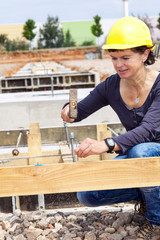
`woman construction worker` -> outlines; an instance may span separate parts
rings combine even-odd
[[[87,97],[78,103],[78,115],[76,120],[69,118],[69,105],[65,106],[61,113],[62,120],[70,123],[74,121],[77,122],[82,120],[101,108],[105,106],[110,105],[117,114],[121,122],[127,131],[123,134],[103,141],[97,141],[93,139],[87,138],[75,149],[75,153],[80,157],[86,157],[90,155],[106,152],[115,152],[119,155],[115,159],[136,158],[149,157],[156,156],[160,156],[160,76],[159,72],[150,69],[145,66],[155,63],[153,52],[154,47],[151,39],[150,32],[146,24],[142,21],[134,17],[124,17],[117,21],[110,30],[105,44],[103,45],[103,49],[107,49],[111,58],[114,67],[117,73],[109,77],[94,88]],[[145,225],[140,228],[136,234],[135,239],[160,239],[160,187],[149,187],[126,189],[106,190],[81,192],[77,193],[78,200],[89,207],[126,202],[133,200],[145,202],[146,206],[145,216],[146,220]]]

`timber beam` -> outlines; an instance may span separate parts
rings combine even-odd
[[[26,166],[0,168],[0,197],[28,195],[58,193],[71,192],[95,190],[113,189],[128,188],[139,187],[160,186],[160,157],[152,157],[150,158],[143,158],[111,160],[107,160],[91,162],[84,162],[60,163],[38,166],[32,166],[34,165]]]

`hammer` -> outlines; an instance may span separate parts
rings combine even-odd
[[[73,119],[76,119],[77,117],[77,89],[70,89],[69,102],[69,117]]]
[[[70,89],[69,100],[69,117],[73,119],[76,119],[77,117],[77,89]],[[74,148],[73,143],[74,134],[72,131],[70,134],[70,138],[72,153],[73,161],[75,162]],[[66,137],[68,145],[69,146],[70,146],[69,141],[69,136],[68,131],[67,124],[64,120],[64,125],[65,129]]]
[[[69,117],[73,119],[76,119],[77,117],[77,89],[70,89],[69,104]],[[74,146],[73,144],[74,134],[72,131],[70,134],[71,147],[72,151],[73,162],[75,162]]]

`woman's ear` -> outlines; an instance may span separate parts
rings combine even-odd
[[[143,54],[143,62],[145,62],[148,58],[150,51],[150,49],[146,49],[144,53]]]

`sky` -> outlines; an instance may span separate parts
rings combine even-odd
[[[11,24],[24,24],[28,19],[32,19],[36,22],[45,23],[47,20],[47,16],[58,17],[60,22],[68,21],[89,20],[93,20],[93,17],[98,14],[102,19],[111,18],[119,18],[123,17],[123,0],[62,0],[0,0],[0,25]],[[160,12],[160,0],[128,0],[129,11],[129,15],[138,16],[145,16],[143,15],[152,16],[158,16]]]

